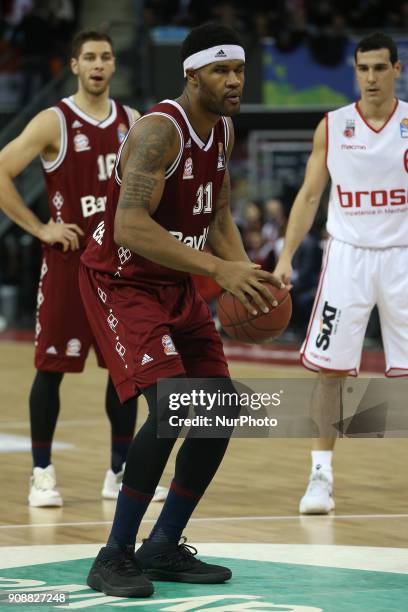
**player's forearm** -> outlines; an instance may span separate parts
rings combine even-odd
[[[0,175],[0,208],[9,218],[23,229],[38,238],[43,224],[39,219],[26,205],[16,189],[12,180],[8,176]]]
[[[239,231],[231,217],[231,221],[223,224],[212,225],[209,232],[208,241],[215,255],[224,260],[229,261],[249,261],[248,255],[245,251]]]
[[[313,196],[309,196],[301,190],[295,200],[290,214],[286,231],[284,245],[281,256],[285,256],[291,259],[301,243],[303,239],[310,230],[313,224],[319,204],[320,198]]]
[[[184,272],[212,277],[216,274],[218,258],[210,254],[201,251],[205,242],[205,235],[191,237],[192,241],[196,240],[197,248],[191,248],[172,235],[149,216],[144,217],[136,223],[129,222],[129,217],[118,209],[115,221],[115,230],[114,239],[116,243],[154,262],[172,269]]]

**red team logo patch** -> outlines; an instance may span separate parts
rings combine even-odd
[[[68,341],[66,349],[66,356],[73,357],[80,357],[80,353],[82,345],[80,340],[76,338],[73,338]]]
[[[185,161],[183,176],[183,179],[192,179],[194,178],[193,173],[193,162],[191,157],[188,157]]]
[[[172,355],[177,355],[178,353],[172,340],[170,336],[165,334],[162,338],[162,344],[164,349],[164,353],[169,356]]]
[[[346,125],[343,133],[345,137],[350,138],[354,137],[355,133],[355,123],[353,119],[349,120],[346,120]]]
[[[80,152],[92,149],[89,145],[89,141],[88,137],[84,134],[80,133],[77,133],[74,137],[73,141],[74,143],[74,148],[76,152]]]

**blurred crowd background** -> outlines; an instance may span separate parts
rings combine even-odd
[[[249,2],[242,0],[124,0],[115,3],[105,0],[0,0],[0,142],[1,147],[18,133],[35,113],[73,91],[75,84],[67,69],[72,35],[79,29],[92,27],[105,28],[113,37],[120,69],[112,84],[113,95],[143,111],[157,99],[176,96],[182,85],[181,75],[168,74],[167,62],[179,71],[178,46],[189,28],[209,20],[214,20],[233,27],[240,32],[248,52],[247,103],[235,121],[237,138],[236,149],[231,163],[233,211],[250,258],[269,270],[273,270],[281,249],[291,205],[302,180],[313,129],[326,111],[336,105],[324,99],[312,99],[303,107],[285,108],[285,101],[277,108],[265,102],[263,69],[265,41],[273,45],[273,51],[290,56],[300,49],[318,66],[333,72],[350,62],[346,55],[352,40],[377,29],[405,38],[408,26],[408,0],[253,0]],[[0,328],[11,327],[32,328],[41,249],[38,243],[0,216]],[[325,241],[326,194],[316,222],[299,249],[294,262],[293,292],[294,316],[284,340],[298,341],[303,337],[316,291]],[[252,133],[267,134],[259,151],[267,150],[272,141],[286,143],[285,130],[291,133],[291,140],[302,145],[288,150],[282,177],[291,175],[288,180],[273,180],[274,168],[265,169],[272,157],[263,157],[262,189],[258,189],[258,180],[254,178],[254,166],[259,165],[248,143]],[[45,220],[47,209],[39,166],[34,164],[32,170],[19,178],[18,185],[29,205]],[[212,306],[218,290],[213,284],[200,279],[200,287]],[[378,322],[375,313],[369,324],[368,341],[379,342]],[[279,65],[273,75],[279,75]]]

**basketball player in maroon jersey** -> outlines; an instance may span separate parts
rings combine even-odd
[[[141,391],[148,401],[149,415],[130,447],[112,530],[106,547],[102,548],[89,573],[88,586],[113,596],[140,597],[151,595],[154,587],[149,579],[197,583],[221,583],[232,577],[229,568],[200,562],[181,536],[191,515],[217,471],[228,445],[228,438],[185,439],[177,455],[175,473],[166,502],[152,532],[135,554],[134,549],[137,531],[176,440],[157,437],[157,382],[159,378],[200,377],[224,379],[227,390],[233,391],[220,337],[216,331],[207,306],[196,290],[191,278],[192,273],[209,276],[237,296],[250,311],[260,308],[266,312],[275,299],[261,281],[269,281],[280,288],[283,284],[248,260],[230,210],[230,186],[227,165],[234,138],[231,116],[239,111],[244,78],[245,54],[235,31],[220,25],[206,24],[191,31],[181,47],[186,87],[178,100],[163,100],[134,124],[120,150],[110,182],[107,209],[82,258],[80,269],[80,283],[85,309],[121,400],[125,401]],[[214,254],[202,251],[207,240]]]
[[[102,32],[86,31],[78,34],[73,41],[71,67],[78,80],[78,90],[73,96],[61,100],[56,106],[40,112],[17,138],[6,146],[0,154],[0,206],[9,217],[44,243],[43,258],[38,294],[35,348],[35,364],[37,371],[30,395],[30,411],[33,463],[33,474],[30,485],[29,504],[33,506],[62,506],[62,498],[56,486],[55,470],[51,462],[51,446],[59,411],[59,387],[65,372],[82,372],[90,346],[95,343],[83,309],[78,287],[78,271],[79,259],[93,228],[102,217],[106,201],[106,188],[118,148],[130,126],[140,113],[109,98],[109,84],[116,67],[111,38]],[[121,406],[110,377],[106,392],[106,409],[112,428],[112,455],[111,468],[106,474],[102,495],[108,498],[117,498],[127,449],[133,436],[136,416],[134,400]],[[41,158],[48,193],[51,221],[45,225],[27,208],[13,185],[13,180],[38,154]],[[104,364],[97,351],[99,364]]]

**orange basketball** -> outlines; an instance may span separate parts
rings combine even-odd
[[[278,306],[274,307],[269,304],[270,309],[268,313],[264,313],[256,306],[258,313],[257,315],[252,315],[235,296],[227,292],[222,293],[217,302],[217,313],[220,323],[227,334],[232,338],[241,341],[251,343],[266,343],[278,337],[286,328],[290,320],[292,312],[292,303],[290,294],[288,289],[279,289],[269,283],[265,283],[270,291],[275,297],[278,302]]]

